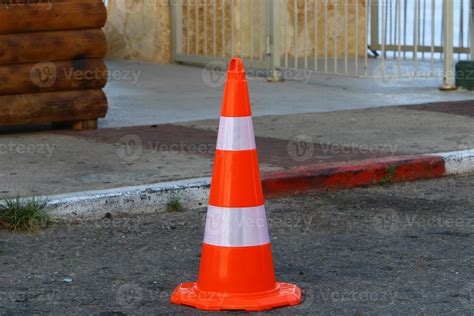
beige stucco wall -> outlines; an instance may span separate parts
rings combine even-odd
[[[150,61],[160,63],[171,62],[170,18],[168,0],[109,0],[109,19],[105,29],[109,40],[109,57]],[[315,52],[320,56],[324,55],[325,33],[327,34],[327,49],[330,57],[334,56],[335,40],[337,44],[338,56],[343,56],[345,48],[344,40],[346,28],[349,54],[355,54],[356,32],[356,4],[359,4],[359,55],[362,56],[366,50],[363,44],[365,37],[365,24],[366,0],[347,0],[347,26],[344,22],[345,12],[344,0],[328,0],[326,23],[323,0],[307,0],[307,28],[306,38],[308,56],[314,56]],[[204,1],[191,0],[190,8],[183,7],[183,52],[195,53],[196,27],[195,29],[196,2],[198,6],[198,54],[204,54],[206,47],[208,54],[212,54],[214,47],[213,34],[216,33],[215,48],[217,55],[222,55],[224,46],[226,56],[230,56],[232,51],[231,36],[231,1],[227,0],[224,7],[225,30],[223,29],[222,0],[208,0],[206,31],[204,25],[205,6]],[[251,48],[255,57],[265,53],[265,8],[263,0],[235,0],[233,25],[234,29],[234,54],[239,55],[242,47],[244,56],[249,56]],[[295,9],[293,0],[273,0],[281,3],[281,50],[284,55],[285,35],[287,31],[287,50],[290,56],[294,56],[295,50],[294,35]],[[304,0],[297,0],[298,40],[298,55],[302,56],[304,52]],[[316,17],[318,24],[318,42],[316,47],[314,21]],[[214,22],[212,18],[214,9],[213,3],[215,3],[216,17],[216,27],[214,32]],[[190,27],[187,31],[188,11]],[[314,1],[317,1],[316,14],[314,8]],[[204,33],[207,35],[206,43]],[[222,39],[224,34],[225,43]]]
[[[167,63],[171,62],[171,57],[170,20],[169,9],[167,0],[109,0],[108,7],[108,20],[104,30],[106,31],[108,42],[108,58],[140,60],[161,63]]]
[[[317,48],[318,56],[323,56],[325,49],[325,33],[327,34],[326,45],[330,57],[334,56],[335,48],[337,43],[337,52],[339,57],[343,56],[345,51],[345,34],[347,29],[347,46],[349,54],[354,55],[357,41],[356,36],[356,29],[358,29],[359,55],[362,56],[366,53],[366,48],[363,44],[366,37],[366,10],[367,0],[347,0],[347,24],[345,21],[346,8],[345,1],[341,0],[327,0],[327,19],[325,19],[326,14],[322,0],[307,1],[307,19],[308,31],[306,37],[307,46],[308,53],[314,56],[315,49]],[[295,30],[294,24],[295,20],[295,10],[294,1],[279,0],[283,3],[287,3],[287,10],[288,14],[285,17],[285,10],[281,12],[281,49],[283,53],[285,30],[288,31],[288,53],[293,56],[295,52],[295,44],[294,42]],[[298,31],[297,35],[298,47],[297,51],[299,56],[304,55],[304,42],[305,38],[304,27],[304,0],[297,0],[297,11]],[[315,44],[315,17],[317,18],[317,28],[318,32],[317,41],[317,47]],[[358,22],[356,18],[357,5],[359,11],[358,18]],[[315,16],[315,1],[317,14]],[[286,20],[288,27],[285,27]]]

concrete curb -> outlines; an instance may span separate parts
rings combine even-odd
[[[264,187],[267,196],[274,196],[283,194],[294,193],[317,190],[322,191],[346,189],[355,187],[372,185],[377,184],[386,184],[405,181],[412,181],[440,177],[445,174],[444,160],[438,156],[395,156],[393,157],[381,158],[347,162],[303,166],[285,171],[272,173],[265,178]]]
[[[210,178],[200,178],[198,179],[193,179],[130,187],[125,187],[106,190],[73,193],[51,196],[47,196],[40,198],[48,201],[48,206],[51,215],[60,217],[77,216],[101,216],[108,212],[114,213],[124,211],[128,213],[162,210],[166,209],[166,204],[170,197],[179,195],[180,201],[183,206],[187,208],[196,208],[207,204],[210,184]]]
[[[323,191],[345,189],[376,184],[384,184],[442,177],[444,176],[465,174],[474,172],[474,150],[414,156],[398,156],[357,161],[309,165],[299,167],[283,171],[271,172],[264,175],[262,183],[266,196],[271,197],[311,191]],[[200,178],[132,187],[128,187],[106,190],[74,193],[42,197],[47,200],[52,215],[64,217],[75,216],[101,216],[108,212],[144,213],[165,210],[168,199],[173,196],[178,196],[183,206],[187,208],[195,208],[207,205],[211,178]]]
[[[446,175],[456,175],[470,173],[474,171],[474,150],[467,150],[463,151],[452,152],[444,153],[437,154],[443,158],[445,162]]]

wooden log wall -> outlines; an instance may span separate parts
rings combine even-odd
[[[0,2],[0,125],[8,125],[42,123],[52,123],[56,126],[71,127],[77,129],[92,129],[97,127],[97,119],[105,116],[107,112],[107,99],[102,89],[106,84],[108,75],[106,66],[102,60],[106,54],[107,45],[105,35],[101,29],[105,24],[107,16],[106,8],[102,0],[10,0]]]

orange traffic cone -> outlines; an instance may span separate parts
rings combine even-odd
[[[301,290],[295,285],[276,282],[264,204],[252,119],[248,88],[242,61],[234,57],[230,62],[224,96],[210,196],[198,283],[183,283],[176,288],[171,298],[171,303],[191,306],[204,310],[237,310],[258,311],[299,304],[301,300]]]

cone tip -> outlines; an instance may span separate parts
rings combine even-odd
[[[228,71],[231,72],[237,72],[239,73],[244,72],[244,68],[242,60],[239,58],[232,58],[232,60],[230,62]]]
[[[227,73],[227,80],[245,81],[246,75],[243,63],[241,59],[239,58],[232,58],[229,64],[229,67]]]
[[[240,58],[232,58],[229,63],[227,74],[226,87],[225,85],[224,99],[222,109],[221,116],[226,117],[242,117],[251,116],[252,114],[251,110],[247,84],[246,75],[243,62]]]

